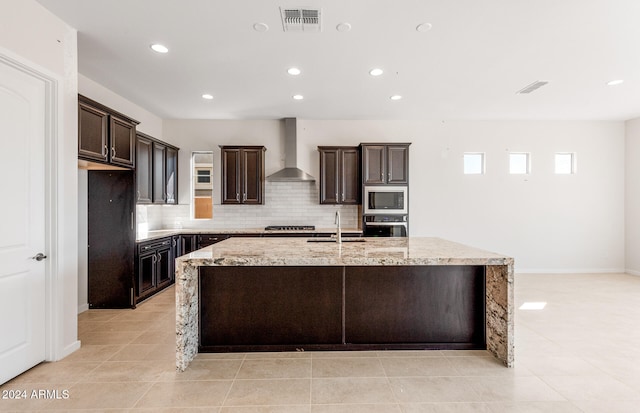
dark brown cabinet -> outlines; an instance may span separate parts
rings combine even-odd
[[[264,184],[264,154],[266,149],[262,146],[221,146],[222,166],[222,204],[263,204]]]
[[[145,242],[138,244],[136,292],[137,302],[149,297],[164,288],[173,283],[174,279],[175,266],[174,237],[164,238]]]
[[[78,157],[85,160],[130,168],[135,168],[135,146],[136,126],[139,122],[117,112],[79,94],[78,101]]]
[[[318,149],[320,156],[320,204],[356,204],[360,203],[360,192],[359,159],[360,159],[358,147],[339,147],[319,146]]]
[[[408,165],[409,143],[401,143],[399,144],[361,144],[362,160],[362,183],[366,185],[385,184],[408,184]]]
[[[210,245],[220,242],[231,237],[227,234],[201,234],[197,236],[197,249],[203,248]]]
[[[174,204],[178,204],[178,155],[179,149],[164,142],[158,140],[148,135],[138,132],[136,145],[137,149],[137,166],[136,170],[137,186],[137,203]]]

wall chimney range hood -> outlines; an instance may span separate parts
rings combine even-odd
[[[297,167],[297,118],[284,118],[285,134],[284,144],[285,156],[285,168],[265,178],[269,181],[278,182],[311,182],[316,181],[314,177],[308,174]]]

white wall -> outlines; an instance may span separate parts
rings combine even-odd
[[[54,219],[57,231],[57,239],[53,240],[55,267],[57,271],[56,278],[52,280],[51,287],[56,305],[54,313],[49,315],[55,325],[51,338],[50,359],[60,359],[77,349],[80,343],[77,339],[77,309],[76,305],[77,289],[77,124],[77,32],[32,0],[3,0],[0,4],[0,49],[5,49],[17,56],[21,62],[59,79],[60,106],[58,110],[57,163],[57,194],[56,215]]]
[[[640,161],[640,118],[626,122],[625,159],[625,212],[626,222],[625,245],[625,262],[627,272],[636,275],[640,275]]]
[[[356,145],[362,142],[412,142],[410,149],[410,232],[412,236],[437,236],[514,256],[518,272],[584,272],[621,271],[625,268],[624,249],[624,160],[625,130],[623,122],[552,121],[336,121],[304,120],[298,119],[298,167],[313,175],[319,174],[317,145]],[[190,153],[194,150],[213,150],[216,163],[220,159],[218,144],[258,144],[267,146],[267,175],[279,169],[284,161],[281,121],[212,121],[168,120],[164,122],[165,134],[180,145],[180,204],[188,203],[188,169]],[[462,175],[462,156],[465,151],[486,153],[487,167],[485,176],[468,176]],[[508,151],[531,152],[533,173],[528,176],[513,176],[508,173]],[[554,175],[553,170],[554,152],[576,152],[578,173],[570,176]],[[214,166],[214,194],[219,194],[219,168]]]

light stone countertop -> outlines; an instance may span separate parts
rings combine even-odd
[[[365,238],[365,242],[344,242],[340,244],[328,242],[307,242],[306,238],[231,238],[180,257],[176,259],[176,369],[183,372],[198,352],[199,289],[199,266],[322,266],[405,265],[485,265],[485,296],[486,349],[507,367],[514,366],[514,262],[513,258],[438,238]]]
[[[337,232],[335,228],[317,228],[314,230],[288,231],[266,230],[263,228],[226,229],[200,228],[196,229],[190,228],[185,228],[181,229],[172,229],[154,230],[136,233],[136,242],[143,242],[175,235],[188,234],[227,234],[231,235],[238,234],[260,234],[264,235],[275,234],[294,234],[298,233],[305,234],[329,234]],[[352,233],[362,234],[362,229],[344,228],[340,232],[354,234]]]
[[[275,239],[271,238],[232,238],[182,256],[177,260],[188,260],[192,266],[268,266],[272,265],[311,266],[315,265],[328,266],[381,265],[513,265],[513,258],[438,238],[383,238],[371,237],[363,238],[365,242],[344,242],[340,244],[333,242],[307,242],[307,238],[289,238],[284,237]]]

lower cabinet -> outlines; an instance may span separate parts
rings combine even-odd
[[[173,283],[175,270],[175,263],[174,263],[176,247],[178,245],[176,237],[168,237],[164,238],[145,242],[138,244],[137,261],[136,300],[138,302],[152,295]]]

